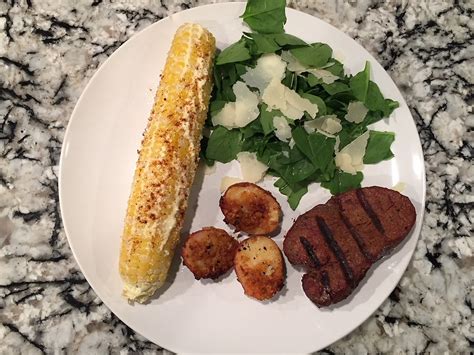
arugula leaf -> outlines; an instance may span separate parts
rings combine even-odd
[[[243,140],[242,133],[238,130],[227,130],[224,126],[219,126],[214,129],[209,138],[206,150],[206,158],[219,161],[223,163],[227,163],[236,158],[237,153],[241,151]]]
[[[243,138],[246,140],[253,137],[257,134],[259,133],[263,133],[262,127],[259,120],[254,120],[248,124],[244,127],[240,129],[243,135]]]
[[[248,34],[250,35],[255,45],[254,51],[253,51],[256,55],[260,54],[269,53],[274,53],[280,49],[280,45],[277,44],[273,38],[267,35],[257,33]]]
[[[223,64],[239,62],[247,60],[251,58],[250,53],[246,45],[244,38],[241,38],[240,40],[225,49],[220,53],[216,59],[216,65],[223,65]]]
[[[367,60],[364,70],[358,73],[350,79],[350,83],[349,84],[353,94],[358,100],[365,103],[366,101],[367,93],[369,84],[370,76],[370,64]]]
[[[291,89],[294,90],[294,87],[296,87],[297,83],[296,77],[296,73],[286,70],[285,75],[285,76],[281,82],[282,84]]]
[[[290,50],[291,54],[297,58],[299,62],[310,67],[319,68],[325,65],[331,57],[332,53],[332,49],[326,44],[320,43],[314,43],[309,46],[305,47],[295,48]]]
[[[369,110],[377,111],[377,110],[382,112],[384,117],[388,117],[393,111],[393,110],[399,106],[399,103],[395,101],[389,99],[385,99],[380,91],[379,87],[374,82],[370,81],[367,92],[367,96],[365,104]]]
[[[372,131],[372,129],[369,133],[369,138],[366,150],[363,161],[366,164],[373,164],[377,163],[381,161],[390,159],[394,156],[390,148],[392,143],[395,139],[395,134],[392,132],[388,132]]]
[[[363,174],[360,172],[354,175],[343,172],[336,169],[334,177],[331,181],[327,182],[322,182],[321,186],[330,190],[331,194],[335,195],[360,187],[360,184],[363,178]]]
[[[286,4],[286,0],[248,0],[245,11],[241,16],[243,20],[254,32],[263,33],[280,33],[284,32],[284,25],[286,22],[285,8]]]
[[[278,188],[280,192],[288,197],[288,202],[293,211],[296,209],[301,199],[308,191],[307,184],[305,185],[299,184],[295,186],[291,187],[283,178],[279,178],[273,185]]]
[[[333,58],[330,60],[334,62],[331,66],[324,68],[326,70],[337,76],[342,77],[344,76],[344,71],[343,64]]]
[[[302,97],[307,99],[312,103],[317,105],[318,107],[318,111],[317,115],[320,116],[326,115],[327,110],[326,105],[323,99],[318,96],[306,93],[301,94]]]
[[[317,168],[309,161],[305,158],[291,164],[286,165],[285,169],[281,172],[286,181],[292,184],[298,183],[305,180],[311,176],[316,172]]]
[[[304,41],[292,35],[285,33],[274,33],[276,34],[271,34],[266,36],[273,38],[274,41],[281,47],[290,47],[303,46],[307,46],[308,44]]]
[[[214,160],[208,158],[205,153],[206,149],[207,149],[209,137],[203,136],[200,142],[200,159],[202,159],[208,167],[209,166],[213,166],[215,162]]]
[[[338,93],[345,92],[349,91],[351,89],[347,85],[341,82],[337,81],[336,81],[331,84],[322,84],[323,87],[325,91],[331,95],[334,95]]]
[[[210,103],[209,110],[211,117],[215,116],[219,111],[221,111],[227,102],[222,100],[215,100]]]
[[[385,100],[377,85],[371,81],[369,81],[368,85],[367,94],[366,98],[364,102],[365,106],[370,110],[375,111],[380,111],[384,112],[386,104],[385,105]]]
[[[330,161],[334,159],[334,151],[335,139],[316,132],[309,134],[305,131],[303,127],[299,126],[292,131],[292,136],[295,141],[296,145],[301,152],[308,157],[309,160],[313,163],[315,167],[319,169],[323,172],[325,172]]]
[[[307,82],[310,87],[313,87],[320,84],[323,84],[323,82],[321,78],[318,78],[314,75],[310,73],[308,75]]]
[[[384,117],[388,117],[392,113],[394,109],[398,107],[398,102],[386,98],[385,100],[377,84],[370,80],[370,63],[366,62],[364,70],[358,73],[350,79],[350,86],[352,93],[359,101],[363,102],[368,109],[372,111],[381,111]]]
[[[339,149],[340,150],[362,134],[367,130],[365,126],[360,124],[356,124],[350,123],[346,121],[342,121],[343,125],[343,129],[339,132],[339,138],[340,142]]]
[[[260,115],[259,119],[263,130],[263,134],[266,136],[274,131],[273,120],[274,116],[282,116],[282,113],[278,110],[271,110],[269,111],[267,110],[268,106],[264,103],[262,103],[260,107]]]

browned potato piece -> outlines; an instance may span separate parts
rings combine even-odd
[[[285,268],[285,264],[280,250],[276,243],[270,238],[265,236],[253,236],[241,242],[234,260],[234,265],[238,280],[242,284],[245,294],[259,300],[266,300],[271,298],[284,286]]]
[[[235,255],[239,245],[238,241],[231,237],[228,233],[221,229],[210,227],[206,227],[199,231],[192,233],[188,238],[183,246],[182,253],[184,263],[191,271],[197,280],[204,278],[208,278],[215,279],[222,275],[232,268]]]
[[[225,217],[224,220],[227,224],[234,226],[237,231],[242,231],[252,235],[266,235],[271,233],[277,229],[280,223],[281,211],[280,206],[274,197],[269,192],[254,184],[243,182],[230,186],[220,200],[220,207]]]

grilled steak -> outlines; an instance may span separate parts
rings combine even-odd
[[[336,303],[346,298],[357,286],[373,263],[389,252],[405,238],[413,227],[416,217],[415,208],[407,197],[393,190],[375,186],[353,190],[331,198],[326,204],[318,205],[298,218],[285,237],[283,248],[285,255],[292,264],[304,266],[307,272],[302,279],[303,289],[312,302],[321,307]]]

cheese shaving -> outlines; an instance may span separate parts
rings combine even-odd
[[[291,128],[288,123],[285,117],[279,116],[275,116],[273,119],[273,125],[275,129],[275,136],[282,141],[286,142],[292,137],[291,134]]]
[[[350,122],[357,123],[361,123],[365,118],[368,112],[368,110],[362,102],[359,101],[349,102],[347,113],[345,116],[345,119]]]
[[[321,68],[317,69],[308,67],[304,65],[300,62],[288,51],[283,51],[280,58],[287,62],[287,68],[288,70],[299,74],[305,72],[311,73],[316,77],[320,79],[326,84],[331,84],[335,81],[339,79],[339,77],[333,74],[329,71]]]
[[[237,154],[237,159],[240,163],[240,167],[243,180],[248,182],[255,183],[261,180],[265,174],[268,168],[264,163],[260,162],[257,158],[256,153],[250,152],[241,152]]]
[[[275,79],[276,80],[280,81],[285,77],[286,62],[283,61],[281,57],[275,54],[265,54],[260,57],[257,61],[257,65],[253,68],[247,67],[247,72],[242,75],[241,77],[248,86],[256,88],[262,93],[271,81]]]
[[[317,130],[322,131],[331,135],[334,135],[342,130],[342,126],[339,120],[336,115],[325,115],[327,116],[322,116],[310,121],[305,121],[303,126],[306,132],[310,134]]]
[[[265,104],[267,104],[269,110],[280,110],[284,116],[292,120],[301,119],[306,111],[313,119],[315,117],[318,111],[318,106],[312,103],[307,99],[303,98],[294,91],[283,85],[279,80],[273,79],[263,93],[262,99]]]
[[[336,150],[335,162],[336,166],[340,168],[343,171],[350,174],[355,175],[358,171],[362,171],[364,166],[363,163],[363,157],[364,157],[369,137],[369,131],[366,132],[347,145],[342,149],[338,153]]]
[[[238,81],[233,86],[233,91],[236,97],[236,102],[227,102],[221,111],[219,111],[212,119],[213,126],[221,125],[229,129],[235,128],[244,127],[258,117],[259,113],[258,105],[259,101],[258,96],[254,93],[242,82]]]

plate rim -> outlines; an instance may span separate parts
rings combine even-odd
[[[214,3],[197,6],[171,14],[151,24],[134,34],[123,43],[110,55],[102,62],[88,81],[80,95],[69,118],[62,142],[58,168],[58,194],[61,219],[66,237],[72,254],[83,276],[101,301],[117,318],[129,327],[149,341],[168,350],[183,353],[180,349],[174,349],[157,343],[150,339],[116,314],[109,305],[105,302],[101,292],[90,282],[90,278],[88,274],[77,256],[67,225],[63,208],[63,202],[65,198],[63,195],[63,168],[66,157],[67,143],[70,139],[70,132],[77,111],[90,87],[113,57],[126,48],[127,44],[147,31],[151,31],[153,27],[170,20],[172,16],[185,12],[192,12],[207,7],[238,7],[246,4],[246,2],[239,1],[235,2]],[[424,219],[426,203],[426,174],[425,161],[420,136],[414,118],[406,101],[402,93],[390,75],[373,55],[356,40],[344,32],[323,19],[311,14],[292,8],[286,7],[286,13],[291,12],[299,16],[303,15],[312,17],[323,22],[330,27],[332,31],[336,31],[361,49],[366,52],[372,63],[378,64],[390,78],[408,110],[413,126],[417,133],[417,140],[416,145],[423,160],[421,175],[422,191],[421,195],[420,208],[421,212],[417,219],[419,219],[419,226],[414,225],[410,238],[416,238],[415,245],[409,253],[409,258],[400,275],[388,294],[383,299],[372,312],[366,314],[367,316],[337,339],[326,342],[319,348],[313,351],[317,351],[325,348],[345,337],[359,327],[373,315],[387,299],[400,282],[412,260],[421,235]]]

